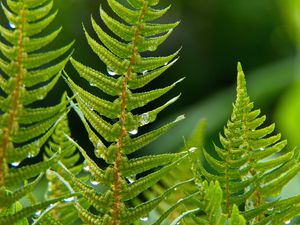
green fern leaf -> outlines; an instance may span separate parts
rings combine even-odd
[[[234,225],[245,225],[246,223],[245,219],[240,215],[239,210],[235,204],[233,207],[232,214],[229,216],[223,212],[223,193],[219,183],[217,182],[212,182],[208,185],[207,181],[205,181],[199,185],[200,191],[200,195],[198,191],[188,196],[174,204],[171,209],[172,210],[180,205],[184,203],[191,198],[194,199],[194,203],[197,208],[192,209],[183,213],[170,224],[174,225],[177,224],[185,218],[188,217],[192,217],[195,224],[207,225],[211,224],[216,225],[223,225],[227,224]],[[165,213],[158,221],[162,221],[166,217]],[[171,211],[166,212],[170,213]]]
[[[54,133],[52,134],[51,141],[48,142],[48,145],[45,150],[46,154],[44,157],[48,162],[50,158],[58,152],[61,152],[60,160],[72,173],[76,175],[82,172],[84,164],[77,165],[80,159],[80,155],[76,148],[64,135],[70,135],[70,131],[68,122],[67,117],[64,117],[58,124],[55,129]],[[45,224],[48,220],[52,221],[54,219],[66,225],[71,224],[77,219],[77,213],[75,208],[70,204],[75,200],[73,197],[58,204],[57,207],[60,210],[55,210],[49,213],[49,216],[42,220]],[[48,186],[48,190],[46,194],[46,199],[51,199],[55,198],[60,197],[70,192],[61,181],[54,175],[49,171],[47,172]],[[58,174],[63,174],[64,171],[59,167],[55,168],[55,170]],[[65,95],[62,102],[64,102]]]
[[[1,208],[7,206],[7,205],[11,205],[33,190],[42,178],[42,175],[41,175],[31,183],[22,187],[17,190],[13,192],[10,192],[6,190],[2,189],[0,191],[0,202],[1,200],[0,206]]]
[[[8,214],[0,217],[0,223],[1,225],[10,224],[14,224],[21,220],[22,221],[26,220],[24,219],[22,219],[38,211],[47,207],[52,204],[54,204],[60,201],[62,201],[66,198],[71,197],[75,195],[80,195],[78,194],[70,194],[63,197],[58,198],[49,200],[32,206],[29,206],[20,210]]]
[[[233,107],[231,118],[224,129],[224,135],[220,134],[221,149],[215,145],[215,150],[218,157],[212,155],[203,148],[203,157],[213,170],[209,170],[199,162],[201,172],[207,180],[218,180],[224,191],[225,198],[226,212],[230,214],[234,203],[239,206],[245,205],[245,211],[260,207],[267,203],[267,198],[273,196],[277,196],[285,185],[300,171],[300,165],[295,150],[288,150],[282,151],[286,145],[286,141],[280,141],[280,134],[276,135],[271,135],[275,128],[274,124],[267,127],[261,127],[267,117],[263,116],[259,117],[260,110],[253,110],[253,104],[250,100],[247,93],[245,77],[240,64],[238,64],[237,89],[237,97]],[[253,221],[260,222],[267,214],[260,212],[262,214],[257,214]]]
[[[40,176],[29,184],[27,180],[34,178],[42,174],[48,169],[56,164],[60,156],[56,154],[47,161],[25,166],[18,166],[24,159],[35,157],[40,151],[42,145],[47,141],[54,129],[57,123],[65,113],[66,107],[66,103],[61,103],[55,106],[40,108],[36,108],[30,105],[44,99],[57,82],[65,65],[68,60],[69,56],[65,56],[71,47],[73,42],[59,49],[46,52],[42,49],[48,45],[57,37],[61,30],[61,27],[49,34],[40,33],[56,18],[57,11],[52,13],[53,0],[36,0],[16,1],[8,0],[0,3],[10,28],[6,28],[0,25],[0,34],[3,38],[0,42],[0,49],[1,53],[0,66],[1,72],[0,77],[0,87],[4,94],[0,98],[0,177],[1,199],[5,200],[4,209],[16,204],[15,202],[33,190],[40,178]],[[33,212],[32,209],[25,208],[20,211],[8,215],[0,216],[1,224],[15,223],[18,220],[23,221],[21,216],[28,217]],[[46,202],[41,205],[47,207]],[[24,183],[24,186],[19,184]]]
[[[166,154],[154,156],[146,156],[129,160],[126,156],[137,151],[159,137],[185,117],[181,116],[174,121],[157,129],[141,135],[135,135],[139,128],[155,121],[159,113],[177,100],[179,96],[172,99],[163,105],[143,114],[135,114],[133,110],[140,108],[162,96],[172,89],[182,79],[167,87],[146,92],[138,92],[134,90],[142,88],[163,73],[174,63],[179,51],[169,56],[161,57],[143,57],[143,52],[156,50],[167,38],[179,23],[165,24],[153,24],[148,22],[160,18],[169,8],[158,10],[151,8],[159,2],[145,0],[137,1],[128,1],[134,8],[130,8],[115,0],[109,0],[108,4],[123,22],[113,19],[100,6],[100,17],[114,35],[109,35],[91,18],[92,25],[98,37],[102,43],[98,43],[84,28],[85,35],[88,43],[96,55],[106,64],[109,74],[107,75],[87,67],[73,59],[70,60],[80,76],[87,80],[91,85],[105,93],[116,97],[114,101],[103,99],[94,94],[92,94],[75,84],[66,73],[65,79],[75,95],[76,103],[71,104],[80,117],[95,148],[96,156],[102,158],[110,165],[106,168],[101,170],[77,143],[70,138],[74,145],[79,149],[86,160],[87,166],[92,176],[91,183],[105,186],[105,191],[99,193],[80,181],[74,176],[68,175],[69,182],[82,191],[85,199],[99,212],[94,214],[86,208],[76,204],[80,216],[84,222],[94,224],[130,224],[147,214],[163,200],[163,193],[155,199],[130,207],[129,201],[152,186],[187,157],[188,153],[172,154]],[[149,174],[134,180],[135,176],[147,171]],[[105,145],[101,140],[106,140]]]

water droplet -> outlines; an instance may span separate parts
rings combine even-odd
[[[131,184],[135,182],[136,178],[134,175],[133,176],[127,177],[128,182]]]
[[[138,132],[138,130],[136,129],[129,131],[129,134],[132,135],[136,135]]]
[[[96,147],[98,149],[102,147],[103,147],[103,145],[101,141],[98,141]]]
[[[265,148],[261,148],[258,150],[262,151],[266,149]]]
[[[141,73],[144,75],[148,74],[148,70],[146,70]]]
[[[98,181],[92,180],[90,181],[92,185],[96,186],[100,183]]]
[[[27,158],[32,158],[36,155],[32,152],[29,152],[27,156]]]
[[[83,169],[84,171],[88,172],[89,170],[89,166],[85,166]]]
[[[10,166],[17,167],[18,167],[20,163],[21,162],[14,162],[10,164],[12,165]]]
[[[41,210],[37,211],[34,215],[36,216],[40,216],[41,214]]]
[[[174,191],[177,191],[178,189],[179,188],[174,188]]]
[[[140,117],[140,125],[143,126],[149,123],[150,121],[149,122],[150,117],[149,119],[149,114],[147,113],[143,113]]]
[[[114,76],[118,74],[111,69],[112,68],[107,67],[107,71],[109,75]]]
[[[93,83],[90,83],[90,86],[94,86],[92,87],[97,86]]]
[[[283,223],[287,224],[290,224],[291,222],[291,220],[288,220]]]
[[[70,202],[74,201],[75,198],[74,197],[70,197],[65,199],[64,198],[64,202]]]
[[[14,24],[10,22],[9,23],[9,27],[13,29],[16,28],[15,24]]]
[[[191,153],[193,153],[198,149],[196,147],[193,147],[189,149],[190,154]]]
[[[268,208],[268,211],[273,211],[275,209],[273,208]]]
[[[140,220],[144,222],[147,222],[149,218],[146,216],[145,217],[141,217]]]

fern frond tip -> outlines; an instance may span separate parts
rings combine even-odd
[[[243,69],[240,61],[238,61],[237,66],[237,71],[239,72],[243,72]]]
[[[243,92],[245,96],[249,95],[247,93],[247,89],[245,75],[243,71],[242,66],[240,62],[238,62],[237,68],[238,72],[237,77],[237,91],[238,95],[244,95],[242,94]]]

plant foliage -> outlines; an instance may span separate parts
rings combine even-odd
[[[71,135],[71,134],[67,117],[64,117],[57,125],[51,139],[48,143],[48,145],[45,149],[46,153],[44,157],[47,160],[59,152],[61,152],[60,156],[60,160],[72,174],[77,175],[83,172],[84,164],[79,161],[81,156],[74,145],[67,139],[66,135]],[[77,213],[76,209],[72,205],[76,197],[65,198],[67,199],[57,205],[55,209],[50,212],[48,218],[43,219],[44,223],[49,223],[49,219],[50,217],[54,218],[61,223],[65,225],[70,224],[77,220]],[[48,182],[48,187],[46,195],[46,199],[52,199],[56,198],[61,197],[69,193],[69,190],[56,174],[63,174],[64,170],[60,167],[55,166],[54,171],[48,170],[46,174]]]
[[[237,96],[231,116],[219,138],[221,143],[209,152],[203,145],[204,122],[200,122],[181,150],[176,153],[138,156],[133,154],[157,139],[185,117],[180,115],[173,121],[155,129],[148,125],[155,122],[160,112],[178,100],[179,95],[159,106],[152,103],[176,86],[182,79],[166,87],[152,89],[151,82],[162,74],[177,61],[178,51],[168,56],[150,56],[168,37],[179,22],[164,24],[152,22],[161,18],[171,6],[158,10],[159,0],[107,0],[110,9],[118,19],[113,18],[100,6],[100,17],[106,28],[102,28],[92,17],[91,21],[96,38],[84,29],[85,36],[90,47],[107,67],[107,72],[100,72],[66,55],[73,43],[55,50],[44,50],[59,34],[61,27],[48,35],[43,31],[53,20],[58,12],[52,12],[53,0],[7,0],[1,4],[9,25],[8,29],[0,25],[0,189],[0,225],[15,224],[67,225],[82,224],[102,225],[151,224],[155,225],[164,224],[243,225],[248,224],[263,225],[288,223],[300,214],[300,195],[284,199],[278,198],[284,186],[300,172],[299,153],[298,149],[286,149],[287,141],[281,139],[280,134],[273,134],[276,125],[262,126],[267,117],[260,115],[260,110],[255,110],[247,92],[245,77],[240,64],[238,64],[237,86]],[[39,106],[39,101],[44,99],[57,82],[68,59],[80,76],[91,85],[91,89],[87,90],[73,81],[73,77],[64,72],[64,79],[74,94],[73,98],[67,99],[65,94],[58,105],[46,107]],[[71,136],[67,114],[71,107],[77,113],[93,145],[92,149],[81,147]],[[43,161],[33,164],[27,159],[43,154]],[[42,193],[44,197],[36,196],[37,190]],[[48,187],[43,190],[41,183]],[[148,102],[153,109],[149,111]],[[45,151],[40,153],[45,144]]]
[[[6,4],[1,1],[1,5],[9,24],[9,29],[0,25],[0,31],[2,39],[0,42],[0,50],[2,54],[0,58],[0,87],[3,94],[0,98],[0,185],[1,208],[9,206],[20,209],[19,203],[14,203],[25,195],[31,192],[41,178],[39,175],[45,171],[58,160],[58,154],[53,155],[49,160],[32,165],[20,167],[19,164],[27,158],[31,158],[37,155],[40,151],[42,145],[47,141],[54,129],[55,125],[65,110],[65,103],[61,103],[57,105],[49,107],[34,107],[33,104],[45,98],[48,93],[54,86],[61,74],[62,69],[68,60],[68,57],[58,58],[64,55],[71,47],[72,43],[65,46],[59,49],[48,51],[40,50],[56,38],[62,28],[60,28],[49,34],[45,35],[41,33],[53,20],[58,12],[51,13],[53,1],[39,0],[21,0],[19,1],[7,0]],[[27,180],[39,176],[33,181],[28,184]],[[2,225],[7,219],[0,219]]]
[[[73,59],[70,60],[78,73],[97,89],[113,97],[114,101],[103,99],[88,92],[76,84],[67,76],[66,80],[75,95],[77,103],[74,107],[79,114],[89,134],[90,139],[94,144],[96,156],[105,160],[109,166],[105,169],[101,169],[81,150],[86,160],[93,178],[92,183],[104,185],[106,189],[102,194],[81,183],[80,187],[83,195],[96,210],[96,214],[76,203],[79,214],[84,222],[92,224],[130,224],[144,217],[163,200],[166,192],[155,198],[132,207],[127,202],[152,186],[185,157],[186,153],[174,154],[167,154],[128,159],[128,155],[135,152],[156,139],[183,118],[183,116],[178,117],[175,121],[155,130],[139,135],[138,132],[139,128],[155,121],[158,113],[178,99],[178,97],[174,98],[163,105],[148,112],[140,114],[134,113],[135,109],[140,108],[163,95],[175,86],[179,81],[167,87],[145,92],[139,90],[160,75],[174,63],[173,59],[177,56],[178,52],[166,57],[144,57],[143,53],[149,51],[155,51],[162,42],[167,38],[178,23],[164,24],[149,23],[161,17],[169,8],[158,10],[153,8],[159,1],[129,0],[128,3],[133,7],[129,8],[114,0],[108,0],[109,6],[120,18],[123,22],[114,19],[107,14],[104,9],[100,8],[100,16],[105,25],[114,33],[114,37],[105,32],[92,18],[93,28],[102,43],[101,45],[85,31],[86,38],[91,48],[107,66],[108,74],[97,71]],[[138,174],[148,171],[148,175],[135,179]]]
[[[201,217],[195,215],[195,211],[191,211],[191,215],[197,224],[219,224],[223,216],[219,213],[223,211],[228,215],[234,218],[237,211],[236,205],[241,209],[241,213],[250,224],[281,224],[288,223],[300,213],[297,203],[299,196],[281,200],[275,199],[281,192],[282,188],[300,171],[299,154],[296,149],[290,150],[283,150],[287,143],[286,141],[280,141],[280,134],[276,135],[271,134],[274,130],[274,124],[264,127],[262,125],[266,118],[265,116],[260,116],[260,110],[253,110],[253,105],[247,93],[245,77],[240,64],[238,64],[237,89],[237,97],[233,107],[233,111],[230,119],[224,129],[224,135],[220,133],[221,148],[214,144],[215,153],[210,153],[202,147],[199,148],[200,157],[193,157],[194,174],[201,188],[205,186],[205,182],[209,180],[210,184],[208,190],[209,196],[215,204],[215,206],[220,205],[219,210],[212,208],[213,212],[209,211],[205,211],[211,203],[204,203],[200,209],[206,213],[204,214],[215,221],[203,221]],[[199,205],[203,204],[203,201],[199,201]],[[219,190],[221,186],[223,193]],[[213,185],[214,181],[219,181]],[[201,191],[205,192],[206,188]],[[204,178],[206,181],[202,182]]]

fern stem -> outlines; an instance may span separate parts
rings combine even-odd
[[[249,113],[247,108],[245,107],[242,112],[242,122],[243,138],[244,142],[248,144],[246,152],[250,157],[248,162],[246,162],[250,165],[251,165],[255,164],[255,160],[251,157],[253,150],[253,148],[250,143],[251,141],[249,134],[249,127],[247,118],[247,114]],[[246,210],[250,210],[254,208],[258,208],[263,202],[262,203],[263,200],[260,191],[256,189],[249,199],[246,200],[245,208]],[[242,105],[246,103],[244,102],[239,101],[239,99],[244,99],[248,97],[245,81],[240,78],[244,76],[243,75],[242,71],[238,71],[238,90],[242,91],[238,91],[237,100]],[[257,172],[254,168],[251,168],[247,174],[245,175],[253,177],[256,176]],[[254,219],[254,222],[257,222],[261,220],[261,216],[259,216]]]
[[[24,73],[23,62],[23,55],[24,51],[23,46],[24,28],[25,21],[26,23],[24,4],[19,13],[21,20],[21,24],[17,27],[20,34],[18,40],[18,52],[16,60],[16,70],[15,85],[16,83],[15,89],[12,93],[12,107],[9,113],[8,118],[7,127],[3,129],[2,145],[0,148],[0,186],[3,186],[5,183],[5,178],[4,180],[5,175],[8,170],[8,166],[6,160],[6,153],[12,143],[11,137],[13,133],[17,131],[18,127],[17,123],[19,111],[21,107],[20,103],[21,95],[21,90],[23,86]]]
[[[121,199],[122,185],[122,177],[120,171],[122,160],[122,152],[124,147],[123,140],[128,134],[128,132],[126,129],[126,98],[128,86],[128,82],[130,78],[133,71],[133,65],[135,65],[138,52],[137,46],[140,36],[142,27],[141,23],[145,15],[147,8],[147,3],[148,2],[144,1],[144,5],[140,12],[139,18],[135,26],[135,31],[133,39],[132,52],[129,65],[126,73],[125,73],[122,85],[122,91],[120,95],[121,103],[121,112],[120,116],[121,130],[120,135],[117,142],[118,150],[116,153],[115,163],[113,168],[114,178],[114,182],[112,187],[114,200],[112,210],[112,225],[119,225],[121,221],[121,207],[122,203]]]
[[[224,172],[226,180],[225,188],[226,202],[226,212],[230,217],[231,212],[230,207],[231,209],[230,196],[231,196],[230,193],[230,184],[229,186],[230,182],[229,169],[229,162],[230,156],[231,150],[230,152],[231,147],[229,147],[227,157],[226,155],[225,168],[225,172]]]

